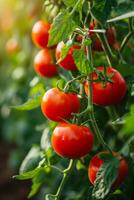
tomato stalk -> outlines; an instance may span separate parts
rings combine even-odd
[[[100,40],[104,50],[107,60],[109,66],[111,67],[113,65],[113,61],[114,62],[116,58],[111,49],[109,45],[105,34],[99,33],[97,33],[97,35],[99,39]]]
[[[81,0],[78,0],[71,12],[70,15],[73,15],[75,12]]]
[[[100,131],[95,118],[94,114],[94,110],[92,96],[92,81],[89,81],[90,80],[92,79],[91,74],[92,73],[90,73],[88,83],[88,108],[90,108],[90,110],[89,115],[91,120],[91,124],[95,134],[96,134],[97,137],[99,142],[103,145],[104,148],[108,150],[111,154],[113,154],[111,149],[105,142]],[[89,60],[91,69],[93,70],[93,60],[92,55],[91,46],[88,46],[87,49],[87,59]]]
[[[119,52],[122,53],[125,47],[129,40],[132,36],[133,35],[134,35],[133,23],[133,19],[131,17],[129,20],[129,31],[125,38],[123,40],[121,44],[121,46]]]
[[[116,121],[119,117],[116,111],[115,106],[108,106],[106,109],[109,115],[109,117],[113,120],[111,121]]]
[[[67,170],[66,168],[63,172],[63,177],[61,182],[55,195],[55,200],[59,200],[59,198],[63,189],[64,186],[72,171],[75,165],[76,161],[71,159],[67,168]]]
[[[82,78],[86,76],[84,75],[79,75],[81,76],[76,76],[78,77],[74,78],[66,83],[66,84],[64,88],[64,92],[67,92],[67,90],[70,84],[74,83],[73,82]]]

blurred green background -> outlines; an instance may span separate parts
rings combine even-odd
[[[35,124],[40,124],[43,122],[43,118],[40,113],[40,108],[35,111],[27,112],[19,112],[11,109],[10,105],[18,105],[27,100],[27,95],[29,90],[32,85],[37,83],[38,79],[35,75],[33,68],[33,56],[37,50],[33,45],[31,39],[31,30],[33,25],[36,20],[40,18],[43,11],[42,7],[43,3],[43,0],[0,0],[0,69],[0,200],[17,200],[26,199],[26,195],[29,189],[29,183],[19,183],[11,178],[13,174],[17,174],[21,162],[30,148],[31,148],[32,144],[39,143],[41,132],[35,129]]]

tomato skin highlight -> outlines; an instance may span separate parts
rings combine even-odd
[[[73,116],[71,114],[74,112],[78,112],[79,110],[80,105],[79,100],[76,94],[70,93],[68,93],[68,94],[61,91],[57,88],[53,88],[49,90],[45,93],[45,94],[42,100],[41,106],[42,112],[48,119],[59,122],[63,122],[64,120],[65,119],[69,119]],[[69,97],[71,96],[72,98]],[[63,117],[64,119],[62,119]]]
[[[77,70],[77,68],[74,62],[73,53],[75,49],[79,49],[81,47],[77,45],[73,45],[69,50],[67,55],[60,63],[59,61],[59,65],[63,68],[67,70],[71,70],[72,71]],[[57,45],[56,50],[56,60],[58,61],[60,58],[62,49],[64,46],[65,45],[63,41],[62,41]]]
[[[100,152],[91,159],[88,167],[88,175],[90,182],[94,185],[96,179],[97,173],[99,170],[99,169],[102,165],[104,161],[100,159],[99,155],[104,152]],[[128,173],[128,165],[125,159],[118,154],[119,153],[114,152],[115,156],[120,160],[118,172],[118,175],[115,181],[112,186],[114,188],[119,186],[125,179]],[[106,152],[104,153],[108,154],[108,152]]]
[[[79,126],[75,124],[71,124],[61,123],[54,129],[52,136],[52,146],[55,152],[59,155],[63,157],[72,158],[74,159],[82,157],[89,153],[91,151],[93,144],[93,135],[91,131],[88,127],[83,126]]]
[[[34,68],[37,74],[41,75],[39,76],[50,78],[56,76],[58,73],[57,68],[55,64],[53,64],[52,56],[49,49],[45,48],[47,49],[40,50],[35,57],[34,62]]]
[[[37,21],[34,25],[32,31],[32,39],[35,45],[40,48],[46,48],[48,44],[49,32],[50,27],[51,25],[47,22],[45,22],[41,20],[39,21]]]
[[[108,82],[105,87],[101,82],[92,82],[92,87],[93,99],[93,103],[100,106],[106,106],[116,104],[120,102],[123,98],[125,95],[127,91],[127,86],[125,81],[121,74],[118,71],[111,67],[107,67],[106,70],[107,75],[113,75],[111,78],[111,80],[114,82]],[[98,78],[96,73],[94,71],[92,74],[92,80],[97,80]],[[85,91],[88,96],[88,83],[86,80],[85,85]],[[98,67],[97,70],[102,71],[104,71],[104,67]]]

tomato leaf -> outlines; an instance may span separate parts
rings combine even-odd
[[[115,0],[94,0],[92,9],[91,10],[92,13],[95,18],[102,23],[105,23],[107,20],[112,10],[112,8],[116,6],[117,5],[117,1]]]
[[[75,63],[79,71],[83,74],[88,75],[90,72],[90,64],[85,54],[85,49],[81,48],[83,49],[75,50],[73,53],[73,55]]]
[[[132,136],[131,141],[129,144],[129,152],[132,159],[134,162],[134,136]]]
[[[39,97],[35,97],[34,99],[29,99],[28,101],[21,105],[17,106],[12,106],[11,108],[18,110],[31,110],[36,108],[39,107],[42,99],[42,96],[37,96]]]
[[[34,196],[39,190],[41,186],[44,182],[45,178],[45,173],[43,169],[41,168],[37,173],[35,177],[34,177],[32,181],[32,185],[31,190],[28,196],[28,198],[30,198]]]
[[[20,174],[21,174],[28,171],[35,169],[38,165],[39,161],[41,160],[41,156],[40,149],[38,146],[33,146],[28,153],[24,159],[20,167],[20,171],[19,169]]]
[[[41,168],[36,168],[36,169],[29,171],[19,175],[13,176],[13,178],[15,178],[19,180],[25,180],[32,179],[35,175],[36,177],[36,175],[40,169]]]
[[[42,98],[45,92],[45,91],[42,85],[40,84],[32,88],[29,94],[29,98],[28,101],[21,105],[15,106],[11,106],[11,108],[18,110],[31,110],[36,108],[40,106]]]
[[[127,18],[131,18],[134,17],[134,11],[130,11],[132,12],[129,12],[114,18],[107,21],[107,22],[111,22],[123,20]]]
[[[125,134],[133,134],[134,130],[133,121],[134,123],[134,105],[132,105],[130,109],[130,112],[128,113],[129,114],[124,117],[125,123],[122,130]]]
[[[60,12],[55,18],[50,29],[50,30],[49,34],[50,33],[48,46],[52,46],[57,44],[59,42],[68,38],[71,33],[73,33],[73,32],[77,26],[76,25],[68,11],[64,10],[64,12]]]
[[[50,132],[48,128],[46,128],[43,132],[40,143],[41,147],[41,149],[44,149],[42,150],[47,151],[51,145],[50,144]]]
[[[105,160],[104,161],[103,165],[100,168],[97,174],[97,176],[94,187],[92,195],[93,198],[97,200],[104,199],[106,197],[110,190],[112,185],[116,178],[118,174],[119,162],[119,160],[115,157],[111,155],[107,154],[109,155],[104,154],[106,155],[101,155],[101,159]]]
[[[76,10],[77,11],[81,12],[82,11],[82,7],[84,3],[84,0],[80,0],[79,3],[78,2],[79,1],[77,0],[63,0],[64,4],[68,7],[72,7],[73,8],[77,3],[79,4],[77,5]]]
[[[65,44],[64,47],[63,47],[61,52],[60,61],[64,59],[67,55],[70,48],[73,44],[73,41],[72,40],[68,40]]]

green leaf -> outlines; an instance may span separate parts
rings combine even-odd
[[[38,97],[33,98],[35,99],[29,99],[28,101],[21,105],[17,106],[13,106],[11,107],[17,110],[31,110],[36,108],[40,106],[42,98],[42,96],[38,96]]]
[[[78,0],[63,0],[64,4],[68,7],[72,7],[72,8],[77,4]],[[84,1],[85,0],[80,0],[76,8],[77,11],[81,12]]]
[[[126,134],[133,134],[134,130],[134,124],[133,126],[134,118],[134,105],[132,105],[130,109],[130,113],[129,111],[128,115],[126,115],[126,117],[124,119],[126,123],[124,125],[122,131]]]
[[[65,44],[63,48],[62,49],[61,53],[60,60],[59,62],[64,59],[67,55],[70,48],[73,44],[73,41],[72,40],[68,40]]]
[[[90,65],[88,60],[85,54],[86,54],[85,51],[85,49],[78,49],[80,50],[75,50],[73,54],[74,60],[77,67],[79,71],[83,74],[88,75],[90,72]]]
[[[42,94],[43,95],[45,93],[44,86],[42,83],[40,83],[36,84],[34,87],[33,86],[29,92],[29,97],[31,97],[31,98]]]
[[[44,96],[45,91],[42,85],[40,84],[37,85],[31,89],[30,93],[29,93],[30,95],[28,101],[21,105],[16,106],[12,106],[13,109],[22,110],[31,110],[36,108],[40,106],[42,100],[43,94]]]
[[[86,171],[86,168],[84,164],[81,164],[83,163],[78,160],[76,164],[76,168],[77,170],[81,170],[85,169]]]
[[[44,182],[45,178],[45,171],[42,169],[41,168],[33,179],[32,181],[32,185],[31,190],[28,196],[28,198],[30,198],[34,196],[39,190],[41,186]]]
[[[63,3],[68,7],[74,7],[76,4],[78,0],[63,0]]]
[[[20,167],[20,171],[19,169],[20,174],[21,174],[28,171],[35,169],[38,165],[39,161],[40,163],[41,157],[40,148],[37,146],[33,146],[30,150],[25,158],[22,163]]]
[[[112,7],[115,7],[117,4],[116,0],[94,0],[93,2],[93,6],[91,10],[92,13],[95,18],[102,23],[105,23],[110,15],[111,11],[112,11]]]
[[[93,198],[97,200],[104,199],[106,197],[110,190],[112,185],[116,179],[118,174],[119,162],[119,160],[115,157],[109,154],[105,154],[105,153],[101,155],[101,159],[103,158],[104,163],[103,164],[100,168],[97,174],[97,176],[94,187],[92,195]]]
[[[133,138],[130,143],[129,145],[129,149],[130,155],[133,161],[134,161],[134,135]]]
[[[77,26],[76,25],[68,11],[64,10],[64,11],[59,13],[54,20],[50,29],[50,30],[49,34],[50,33],[48,46],[52,46],[57,44],[59,42],[68,38],[70,34],[72,34]]]
[[[132,12],[129,12],[114,18],[109,20],[107,20],[107,22],[111,22],[123,20],[127,18],[131,18],[134,17],[134,11],[130,11]]]
[[[23,180],[32,179],[35,175],[36,177],[36,175],[38,172],[39,170],[40,172],[40,168],[37,168],[28,172],[22,173],[24,174],[14,176],[13,178],[15,178],[19,180]]]
[[[41,144],[41,149],[44,149],[42,150],[47,151],[51,145],[50,142],[50,131],[47,127],[43,132],[41,139],[40,146]]]

